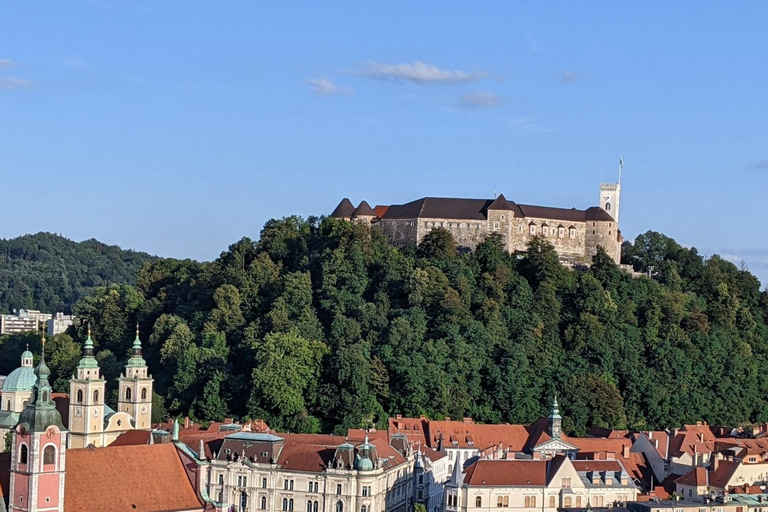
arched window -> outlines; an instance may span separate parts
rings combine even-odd
[[[606,211],[610,211],[611,209],[611,203],[607,202],[609,203],[606,203]]]
[[[477,496],[476,499],[476,505],[474,505],[478,508],[482,506],[482,498],[479,496]]]
[[[77,393],[77,400],[76,400],[78,404],[82,404],[83,400],[83,392],[82,390],[78,390]]]
[[[44,448],[43,457],[43,465],[54,465],[56,457],[56,451],[54,446],[49,445]]]
[[[360,512],[368,512],[368,507],[366,505],[362,505],[360,510],[362,511]]]
[[[293,499],[289,499],[288,502],[288,510],[289,512],[293,512],[294,508],[294,501]]]
[[[42,395],[42,401],[44,402],[48,402],[49,400],[49,393],[44,391]]]
[[[262,496],[261,499],[261,504],[260,508],[263,510],[267,509],[266,508],[267,500],[265,496]]]
[[[287,498],[283,498],[282,503],[282,509],[283,511],[287,511],[288,509],[288,500]]]
[[[314,501],[313,504],[313,508],[312,512],[318,512],[318,501]]]
[[[312,512],[312,501],[307,501],[307,512]]]
[[[147,398],[147,388],[142,388],[141,393],[141,398],[142,400],[146,400]]]
[[[20,450],[19,460],[19,464],[27,464],[28,462],[28,449],[26,445],[22,444]]]
[[[239,512],[246,512],[247,510],[247,500],[248,496],[246,492],[242,492],[240,496],[240,505]]]
[[[93,393],[93,400],[94,404],[97,404],[99,401],[99,392],[98,390],[94,390]]]
[[[132,396],[132,392],[131,388],[126,388],[125,395],[125,400],[131,400]]]
[[[11,407],[11,402],[9,399],[6,404],[6,410],[10,411]]]
[[[343,512],[343,502],[341,501],[337,501],[336,506],[336,512]]]

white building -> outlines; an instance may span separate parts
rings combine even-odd
[[[74,319],[74,315],[65,315],[61,312],[58,312],[46,322],[46,331],[49,336],[53,336],[65,332],[69,327],[73,325]]]
[[[13,310],[13,313],[9,315],[0,315],[0,334],[11,334],[27,332],[36,332],[52,318],[52,315],[37,310],[25,309]]]

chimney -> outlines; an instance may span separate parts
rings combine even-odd
[[[419,417],[419,419],[426,419],[426,415],[422,414]]]
[[[704,443],[704,435],[703,433],[699,433],[699,441],[700,443]]]
[[[606,452],[605,455],[605,460],[614,460],[616,459],[615,454],[614,452]]]
[[[224,421],[225,424],[232,424],[234,423],[234,419],[232,418],[225,418]]]
[[[466,424],[472,424],[473,422],[472,418],[468,417],[464,417],[462,421]]]
[[[653,439],[653,431],[649,431],[647,434],[648,439],[651,440]]]
[[[400,420],[401,418],[402,420],[402,414],[397,414],[396,417],[396,419]]]
[[[188,429],[190,424],[190,420],[188,416],[187,415],[184,419],[184,428],[187,429]]]
[[[445,421],[451,421],[451,417],[449,416],[445,416]]]
[[[622,446],[622,457],[626,459],[629,458],[630,454],[630,448],[631,448],[629,444],[626,444]]]
[[[659,441],[658,439],[654,439],[653,442],[654,442],[654,446],[657,450],[658,448],[658,441]]]

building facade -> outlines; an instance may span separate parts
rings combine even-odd
[[[620,260],[622,239],[618,221],[621,186],[617,183],[602,183],[600,187],[600,205],[583,210],[545,207],[520,204],[507,200],[502,194],[494,199],[473,199],[428,197],[400,205],[370,207],[364,200],[356,209],[346,197],[330,215],[335,218],[371,224],[379,227],[390,243],[397,246],[417,244],[433,229],[440,228],[448,230],[460,248],[472,250],[490,234],[495,233],[500,236],[506,249],[511,253],[525,252],[532,237],[541,236],[554,246],[563,262],[588,263],[600,245],[618,264]]]
[[[0,334],[14,334],[28,332],[36,332],[45,327],[47,322],[52,318],[52,314],[42,313],[41,311],[28,309],[22,309],[18,310],[14,310],[12,314],[8,315],[0,315]]]

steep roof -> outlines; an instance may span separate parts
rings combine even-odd
[[[715,471],[709,473],[709,485],[718,488],[725,488],[739,467],[741,463],[734,461],[720,461]]]
[[[388,434],[391,440],[393,435],[400,433],[405,435],[411,443],[419,443],[435,448],[436,444],[429,443],[428,438],[428,426],[430,422],[426,417],[416,418],[405,418],[400,416],[395,418],[390,417],[388,420]]]
[[[548,461],[542,460],[528,460],[484,459],[475,462],[465,470],[464,483],[473,486],[545,486],[547,482],[547,467]]]
[[[389,208],[389,206],[387,205],[377,205],[373,208],[376,214],[376,216],[380,218],[383,217]]]
[[[486,208],[489,210],[508,210],[506,211],[518,210],[518,208],[513,207],[506,199],[502,193]]]
[[[599,207],[591,207],[584,211],[585,220],[604,221],[614,221],[614,218],[606,211]]]
[[[350,218],[355,209],[352,203],[348,198],[344,198],[334,210],[331,214],[331,217],[336,218]]]
[[[151,436],[151,431],[135,430],[129,430],[116,438],[109,446],[112,447],[120,446],[143,445],[149,444],[149,440]]]
[[[352,217],[367,216],[376,216],[376,213],[364,199],[352,213]]]
[[[65,512],[84,512],[96,510],[100,512],[123,512],[127,510],[170,512],[192,510],[204,510],[186,474],[185,469],[173,444],[158,444],[84,449],[71,449],[67,451],[67,464],[64,508]]]
[[[708,486],[708,473],[706,468],[702,467],[697,467],[675,480],[675,484],[700,487],[698,486]]]
[[[484,449],[501,443],[503,450],[523,451],[530,434],[525,426],[508,424],[477,424],[471,421],[438,421],[434,420],[428,422],[429,435],[428,446],[436,449],[442,433],[444,445],[448,447]]]

